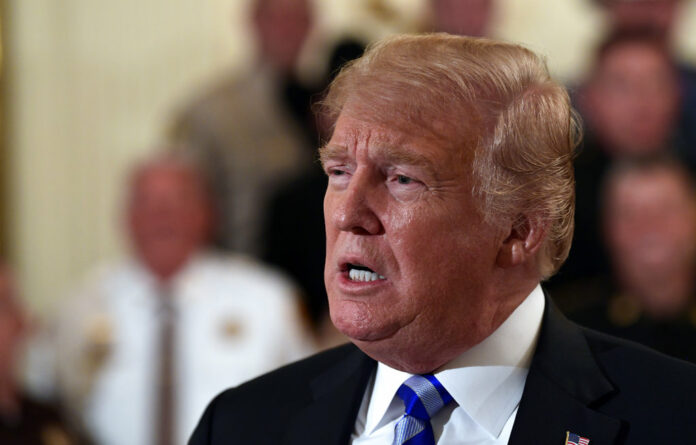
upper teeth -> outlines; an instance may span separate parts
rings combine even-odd
[[[363,282],[376,281],[380,279],[385,279],[385,277],[380,275],[375,272],[367,271],[366,270],[350,269],[349,272],[349,278],[354,281],[359,281]]]

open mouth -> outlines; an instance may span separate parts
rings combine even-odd
[[[344,270],[348,272],[348,276],[351,281],[362,282],[369,282],[381,280],[385,280],[385,277],[381,275],[367,267],[363,265],[354,263],[348,263],[344,266]]]

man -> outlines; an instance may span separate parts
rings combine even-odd
[[[298,62],[314,22],[311,0],[254,0],[251,4],[251,21],[258,48],[258,57],[240,73],[227,74],[188,104],[174,120],[171,138],[177,147],[197,161],[211,179],[213,195],[220,213],[220,222],[213,235],[216,245],[230,251],[261,257],[266,245],[262,230],[265,223],[265,212],[274,190],[288,180],[311,166],[311,147],[315,146],[316,136],[306,134],[312,90],[297,79]]]
[[[613,34],[599,47],[591,74],[579,97],[582,112],[592,136],[597,139],[596,144],[610,156],[643,155],[666,150],[674,141],[679,115],[679,103],[681,92],[675,64],[667,49],[655,33],[647,29],[619,31]]]
[[[622,162],[610,170],[604,188],[602,217],[605,239],[612,263],[612,275],[574,285],[574,290],[587,300],[589,294],[598,299],[590,308],[571,315],[571,318],[586,326],[643,344],[667,354],[696,363],[696,281],[693,273],[696,268],[696,196],[692,178],[682,166],[669,158],[650,158]]]
[[[215,255],[204,248],[213,221],[210,200],[204,180],[185,159],[160,155],[138,166],[130,180],[126,219],[134,256],[99,268],[62,313],[57,333],[58,375],[61,392],[99,444],[180,444],[185,442],[201,411],[212,396],[231,384],[237,384],[290,361],[298,359],[313,351],[300,317],[294,287],[283,277],[245,258]]]
[[[327,238],[326,281],[332,321],[353,343],[277,371],[218,396],[208,407],[189,443],[360,444],[465,443],[469,444],[658,443],[678,442],[689,434],[696,407],[691,393],[696,389],[696,369],[633,345],[583,329],[565,320],[545,297],[538,283],[556,271],[569,251],[572,228],[573,200],[572,158],[578,130],[565,90],[552,81],[540,57],[518,46],[481,39],[436,34],[423,36],[399,36],[376,44],[337,77],[326,98],[326,112],[336,119],[332,138],[320,152],[329,181],[324,204]]]
[[[606,17],[610,29],[614,32],[621,32],[634,29],[650,29],[661,42],[666,50],[673,53],[680,91],[680,100],[678,130],[683,141],[684,155],[693,168],[696,163],[696,151],[692,148],[696,143],[696,90],[696,70],[692,63],[680,59],[674,54],[677,32],[682,18],[687,16],[688,2],[681,0],[595,0]]]

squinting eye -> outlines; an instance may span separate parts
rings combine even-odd
[[[403,175],[397,175],[397,182],[400,184],[409,184],[413,182],[413,179]]]

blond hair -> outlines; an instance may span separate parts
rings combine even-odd
[[[494,224],[506,221],[521,223],[520,216],[535,219],[545,226],[546,237],[538,256],[540,277],[547,278],[556,272],[568,255],[572,238],[574,210],[574,179],[572,162],[575,148],[580,138],[580,126],[565,89],[551,79],[544,61],[533,52],[520,46],[486,39],[437,34],[396,36],[376,43],[369,47],[364,56],[347,65],[332,83],[320,110],[333,124],[348,101],[352,112],[364,113],[402,131],[424,130],[460,151],[471,164],[475,184],[472,192],[482,198],[481,210],[487,221]]]

